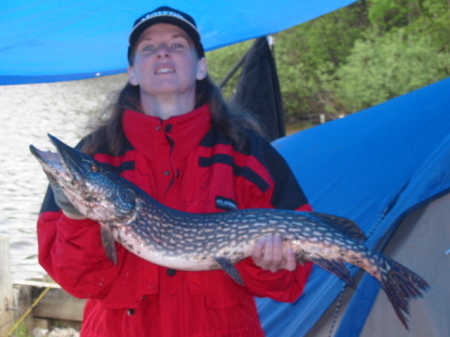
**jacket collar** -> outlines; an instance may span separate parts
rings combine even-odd
[[[211,124],[211,115],[207,104],[185,114],[179,116],[175,116],[165,120],[153,116],[149,116],[132,110],[126,110],[123,117],[123,125],[125,134],[135,149],[151,160],[158,159],[158,154],[168,150],[174,155],[180,159],[186,156],[198,145],[209,129]]]

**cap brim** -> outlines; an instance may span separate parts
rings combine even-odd
[[[166,23],[174,25],[179,27],[185,31],[195,44],[200,44],[200,37],[199,33],[196,28],[186,21],[174,17],[166,16],[162,16],[158,17],[154,17],[147,20],[135,26],[129,37],[129,45],[132,46],[137,41],[139,37],[146,29],[155,24],[162,23]]]

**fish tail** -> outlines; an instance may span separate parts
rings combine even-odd
[[[429,284],[419,276],[401,264],[387,257],[382,256],[383,262],[382,261],[381,278],[380,283],[394,309],[396,314],[407,330],[408,328],[408,321],[406,316],[409,314],[408,305],[409,298],[422,297],[422,290],[424,291],[429,288]]]

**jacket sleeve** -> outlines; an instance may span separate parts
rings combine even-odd
[[[261,297],[268,297],[276,301],[292,303],[297,300],[302,293],[309,277],[313,264],[309,262],[302,264],[298,263],[295,271],[280,270],[275,273],[261,268],[255,265],[251,257],[249,257],[237,263],[236,267],[240,273],[247,290],[252,296]],[[301,211],[311,211],[311,207],[307,204],[297,210]]]
[[[37,227],[39,262],[52,278],[73,296],[81,298],[102,298],[107,294],[120,269],[107,259],[102,245],[100,233],[100,225],[91,219],[76,220],[70,219],[65,216],[54,202],[52,191],[48,189],[38,220]]]
[[[307,199],[297,180],[283,157],[269,144],[263,141],[261,146],[252,147],[258,149],[253,151],[256,157],[262,165],[267,171],[269,176],[267,189],[263,191],[254,188],[247,191],[245,208],[272,208],[302,211],[313,211]],[[285,270],[281,270],[275,273],[260,268],[255,265],[250,257],[238,263],[236,266],[241,274],[247,289],[253,296],[262,297],[268,297],[278,301],[287,302],[294,302],[302,293],[312,268],[312,263],[298,264],[296,270],[292,272]]]
[[[286,270],[281,270],[275,273],[260,268],[255,265],[250,257],[239,262],[236,266],[242,277],[246,287],[246,289],[252,296],[259,297],[267,297],[277,301],[291,303],[295,302],[302,293],[312,268],[312,263],[306,263],[303,265],[298,265],[295,271],[291,272]]]

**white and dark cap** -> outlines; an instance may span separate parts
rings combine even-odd
[[[156,8],[155,10],[145,14],[137,19],[134,23],[132,30],[129,37],[128,58],[130,58],[130,54],[133,46],[135,44],[139,37],[146,29],[155,24],[162,23],[166,23],[178,26],[185,31],[192,40],[200,57],[204,57],[204,50],[201,41],[200,35],[195,22],[193,18],[187,14],[167,6]]]

